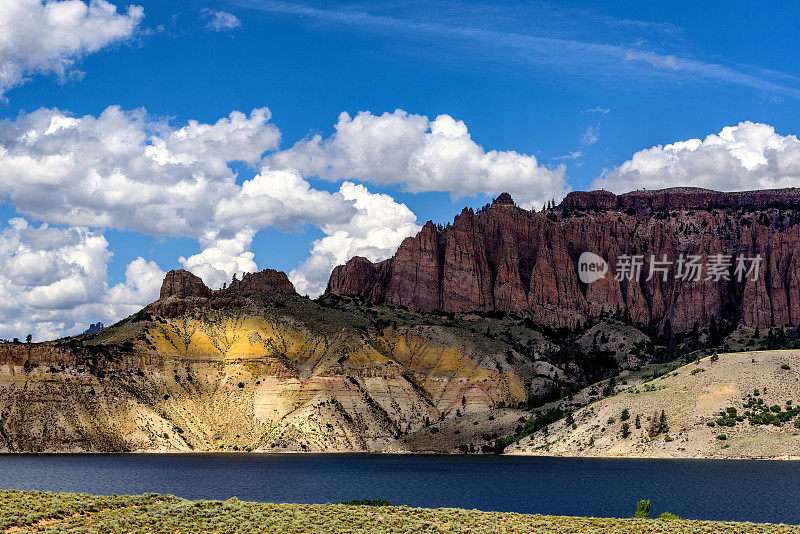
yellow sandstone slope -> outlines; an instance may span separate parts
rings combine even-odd
[[[277,295],[249,301],[243,308],[224,310],[194,309],[172,319],[141,313],[95,335],[41,344],[0,344],[0,451],[327,451],[435,450],[436,436],[431,436],[430,445],[414,440],[412,449],[403,444],[404,437],[437,423],[478,414],[483,422],[491,410],[525,404],[534,369],[528,358],[510,356],[507,345],[459,328],[397,320],[378,328],[363,319],[364,311],[326,309],[299,296]],[[518,415],[506,416],[503,420],[513,426]]]

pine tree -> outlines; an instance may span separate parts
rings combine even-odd
[[[710,322],[710,344],[715,347],[718,343],[719,334],[717,323],[715,317],[712,315]]]

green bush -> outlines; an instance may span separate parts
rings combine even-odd
[[[649,518],[651,508],[651,504],[650,500],[641,500],[637,502],[635,515],[633,516],[636,518]]]
[[[663,512],[659,517],[658,519],[675,520],[679,520],[682,519],[678,516],[669,512]]]
[[[717,437],[718,440],[727,440],[727,435],[725,434],[719,434]]]
[[[152,315],[149,313],[142,310],[141,310],[131,317],[131,322],[134,323],[142,321],[148,321],[152,320]]]

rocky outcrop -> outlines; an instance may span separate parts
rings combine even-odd
[[[231,283],[224,292],[231,293],[243,296],[247,296],[275,292],[289,294],[294,294],[295,290],[293,285],[284,272],[270,269],[266,269],[256,273],[245,273],[242,278]]]
[[[90,325],[88,329],[83,332],[82,331],[82,335],[95,333],[100,331],[104,329],[105,327],[103,323],[104,322],[98,322],[96,323],[90,323]]]
[[[240,280],[235,280],[228,286],[219,290],[212,290],[203,283],[202,279],[187,270],[170,270],[166,275],[161,287],[160,298],[146,307],[144,311],[165,317],[176,317],[193,308],[216,309],[238,308],[242,306],[246,297],[262,294],[274,293],[295,294],[294,287],[284,272],[268,269],[255,273],[245,273]]]
[[[500,195],[488,208],[477,213],[465,208],[449,227],[438,227],[429,222],[418,235],[405,240],[391,259],[375,264],[359,257],[333,269],[327,292],[424,311],[505,311],[527,316],[541,325],[574,327],[601,314],[618,314],[636,324],[666,332],[687,332],[695,326],[744,325],[756,327],[800,325],[800,189],[724,193],[696,188],[677,188],[658,191],[638,191],[618,196],[606,191],[570,193],[559,206],[539,213],[518,208],[507,193]],[[587,285],[578,277],[578,258],[588,250],[606,259],[610,268],[604,277]],[[697,255],[702,269],[700,280],[679,279],[677,260]],[[641,276],[618,280],[626,256],[642,256]],[[718,280],[709,274],[708,258],[721,254],[732,263]],[[754,257],[762,258],[757,273],[737,281],[736,269],[739,258],[748,270]],[[666,281],[656,269],[665,256],[670,265]]]
[[[212,292],[204,283],[201,278],[186,270],[181,269],[169,271],[166,275],[160,291],[160,299],[166,299],[172,297],[182,299],[195,297],[206,298],[210,297]]]

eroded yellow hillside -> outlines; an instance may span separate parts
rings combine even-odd
[[[517,365],[510,364],[504,350],[491,351],[443,327],[398,326],[370,332],[346,327],[313,328],[287,313],[199,310],[174,318],[157,317],[123,325],[98,337],[90,348],[75,348],[76,356],[55,367],[44,361],[53,349],[41,350],[43,360],[32,367],[38,351],[0,358],[0,451],[144,450],[242,450],[379,451],[391,445],[396,449],[401,437],[442,420],[523,403],[526,399],[525,384],[532,372],[521,357]]]

